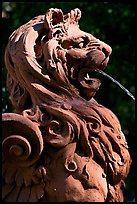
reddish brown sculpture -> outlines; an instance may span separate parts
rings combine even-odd
[[[15,108],[15,113],[7,113],[3,114],[3,199],[4,202],[67,202],[115,202],[124,201],[123,194],[124,179],[128,174],[131,162],[127,144],[117,117],[108,109],[96,102],[93,97],[98,90],[101,83],[98,79],[92,77],[92,72],[98,69],[104,70],[108,62],[111,49],[108,45],[96,38],[90,34],[80,30],[78,22],[81,17],[81,13],[79,9],[74,9],[65,16],[60,9],[52,8],[47,11],[46,16],[38,16],[33,19],[13,32],[9,39],[5,54],[5,61],[8,72],[7,81],[7,88],[10,94],[10,98],[12,103]]]

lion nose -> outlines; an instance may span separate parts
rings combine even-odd
[[[105,43],[101,41],[100,40],[100,44],[99,48],[105,55],[107,58],[112,52],[112,48],[108,45]]]

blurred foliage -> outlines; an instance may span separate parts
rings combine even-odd
[[[79,23],[81,29],[87,32],[92,33],[96,37],[110,45],[112,48],[112,52],[108,66],[106,72],[128,89],[134,96],[135,92],[135,3],[109,2],[3,2],[2,5],[2,71],[2,112],[12,112],[13,108],[10,102],[8,93],[6,90],[6,76],[7,74],[4,62],[4,51],[9,37],[12,32],[20,26],[28,21],[34,17],[38,15],[44,15],[47,10],[52,7],[55,8],[59,8],[63,10],[64,14],[68,13],[71,9],[78,8],[82,11],[82,15],[81,19]],[[126,180],[126,185],[124,193],[125,201],[131,201],[135,195],[135,125],[135,104],[133,100],[121,89],[111,81],[103,76],[99,76],[102,82],[102,85],[95,97],[99,103],[100,103],[111,109],[118,117],[121,123],[121,125],[129,146],[129,150],[132,158],[132,164],[130,172]]]

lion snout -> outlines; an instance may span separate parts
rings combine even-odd
[[[112,48],[110,46],[103,42],[98,40],[94,43],[89,45],[87,51],[88,49],[87,55],[86,53],[87,58],[86,65],[88,67],[92,67],[94,69],[99,68],[104,69],[106,66],[109,60],[109,57],[112,51]]]
[[[105,54],[106,58],[109,57],[112,52],[112,48],[107,44],[101,41],[100,40],[100,44],[99,49]]]

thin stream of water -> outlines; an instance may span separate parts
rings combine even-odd
[[[122,85],[117,81],[107,74],[101,70],[96,70],[97,72],[102,74],[110,79],[116,84],[123,90],[135,101],[135,97]]]

